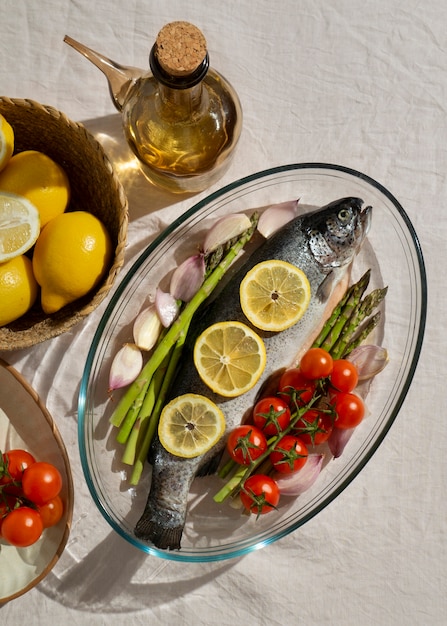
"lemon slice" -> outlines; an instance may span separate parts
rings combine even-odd
[[[16,194],[0,191],[0,263],[4,262],[25,253],[35,244],[40,232],[40,224],[39,213],[37,209],[30,201],[23,197]]]
[[[217,323],[207,328],[197,339],[194,348],[194,362],[201,379],[212,391],[226,397],[236,397],[250,390],[256,383],[264,370],[266,362],[266,352],[263,340],[251,329],[243,323],[231,321]]]
[[[263,330],[276,332],[284,330],[294,325],[304,314],[309,304],[311,296],[311,290],[309,282],[304,272],[292,264],[278,260],[267,260],[256,265],[248,272],[241,282],[240,289],[240,300],[242,309],[248,320],[256,327]]]
[[[185,458],[192,458],[203,454],[216,444],[223,435],[225,428],[225,418],[218,406],[204,396],[196,394],[185,394],[174,399],[163,407],[158,426],[158,433],[160,442],[167,451],[173,455]]]
[[[14,147],[14,134],[13,130],[11,126],[4,117],[0,113],[0,172],[6,166],[10,159],[13,153]]]

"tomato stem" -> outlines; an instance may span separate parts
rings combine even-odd
[[[275,436],[269,439],[267,448],[263,454],[246,466],[241,466],[224,486],[214,495],[213,500],[217,503],[221,503],[226,500],[229,496],[235,497],[239,492],[242,486],[249,477],[265,462],[269,463],[269,457],[275,446],[279,438],[291,432],[297,422],[321,397],[320,393],[316,391],[308,403],[300,407],[297,404],[297,410],[292,415],[289,425],[282,431],[280,436]]]

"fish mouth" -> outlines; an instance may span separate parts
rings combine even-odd
[[[363,240],[367,235],[371,227],[372,215],[372,206],[368,205],[361,210],[360,216],[360,220],[362,228],[363,236]]]
[[[372,216],[372,211],[373,207],[371,205],[363,206],[364,202],[361,198],[355,197],[350,197],[338,202],[345,202],[354,209],[357,213],[357,229],[359,230],[360,237],[359,238],[361,243],[367,235],[369,231],[371,226]],[[359,225],[361,229],[358,229]]]

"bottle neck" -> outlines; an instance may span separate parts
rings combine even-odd
[[[155,44],[151,50],[149,57],[149,63],[152,73],[159,83],[172,89],[180,90],[189,89],[199,84],[205,77],[209,68],[209,56],[207,52],[203,60],[193,72],[181,76],[171,74],[164,69],[160,64],[155,53],[156,48]]]
[[[207,91],[202,89],[203,81],[209,69],[209,57],[207,52],[202,62],[194,71],[186,75],[180,76],[171,74],[164,69],[159,62],[155,53],[156,46],[154,45],[149,56],[149,60],[151,71],[159,86],[159,93],[161,104],[167,108],[165,115],[177,120],[185,120],[193,114],[198,114],[206,105],[204,99]]]
[[[198,113],[205,105],[203,98],[206,93],[202,88],[202,83],[199,83],[190,88],[178,89],[174,89],[159,82],[159,87],[158,91],[161,104],[166,107],[170,111],[170,115],[179,120],[189,118],[194,113]]]

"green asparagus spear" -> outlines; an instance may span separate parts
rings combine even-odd
[[[205,301],[215,288],[240,251],[250,239],[256,227],[257,216],[252,216],[252,225],[237,241],[228,251],[223,259],[205,280],[199,290],[187,304],[157,346],[138,377],[128,388],[122,397],[110,420],[113,425],[120,426],[130,409],[131,410],[136,399],[140,397],[140,392],[146,393],[153,376],[182,333],[189,325],[193,316],[201,304]]]
[[[120,443],[127,443],[122,458],[122,462],[129,465],[134,465],[138,443],[145,435],[146,430],[149,428],[149,422],[152,418],[154,409],[166,372],[167,367],[171,354],[169,354],[165,359],[162,365],[153,376],[146,395],[142,403],[140,411],[134,422],[130,423],[129,414],[126,417],[117,435],[117,441]]]
[[[339,312],[335,306],[336,317],[323,342],[318,346],[330,352],[335,342],[343,331],[345,325],[348,321],[353,311],[360,301],[369,284],[370,276],[370,270],[368,270],[361,278],[348,289],[348,296],[346,300],[342,305]]]
[[[136,441],[135,458],[134,465],[130,480],[130,484],[137,485],[140,479],[147,457],[149,450],[157,429],[160,415],[162,410],[172,381],[175,375],[182,352],[188,329],[187,327],[179,338],[170,356],[168,365],[149,421],[141,437]]]
[[[341,358],[345,358],[358,346],[365,341],[365,340],[372,331],[378,324],[380,320],[381,316],[381,312],[379,310],[375,315],[368,319],[365,325],[359,331],[353,339],[348,343],[343,352]]]
[[[360,301],[354,309],[349,319],[346,323],[341,333],[331,348],[331,354],[334,359],[342,358],[345,353],[346,346],[350,342],[358,328],[365,318],[371,315],[374,310],[383,300],[387,292],[387,287],[381,289],[377,289],[368,294],[364,299]]]
[[[352,294],[358,287],[358,283],[351,285],[346,291],[344,295],[334,308],[330,316],[324,324],[318,336],[313,343],[313,347],[321,347],[322,343],[324,342],[338,320],[343,309],[350,299]],[[368,270],[361,278],[359,282],[365,283],[364,291],[369,283],[370,274],[370,270]]]

